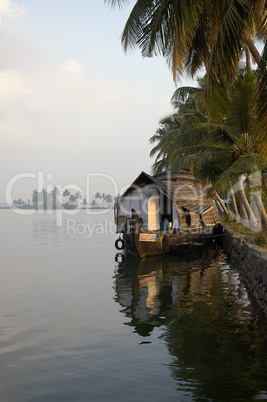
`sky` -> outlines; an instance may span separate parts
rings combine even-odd
[[[0,201],[5,202],[8,193],[8,198],[30,200],[33,189],[50,188],[56,185],[62,188],[74,188],[92,196],[96,191],[114,194],[122,191],[143,171],[150,173],[153,160],[149,155],[152,146],[148,139],[155,134],[160,120],[173,111],[170,100],[176,88],[170,70],[162,57],[143,59],[138,49],[125,54],[119,38],[134,1],[122,9],[113,9],[101,0],[0,0],[0,42],[1,50],[0,73]],[[191,80],[184,80],[178,86],[191,84]]]

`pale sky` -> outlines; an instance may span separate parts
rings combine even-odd
[[[0,44],[1,48],[0,81],[0,201],[5,201],[6,187],[14,175],[42,172],[52,178],[43,184],[67,186],[72,183],[80,187],[85,194],[85,174],[100,173],[110,176],[117,184],[119,190],[128,185],[143,171],[150,173],[153,160],[148,156],[152,147],[148,139],[155,134],[160,119],[173,112],[169,101],[176,88],[170,71],[162,57],[143,59],[138,49],[125,55],[121,45],[120,36],[131,7],[112,9],[101,0],[0,0]],[[12,197],[26,200],[31,197],[32,190],[37,187],[37,180],[28,178],[14,181]],[[108,179],[95,180],[92,191],[113,192]]]

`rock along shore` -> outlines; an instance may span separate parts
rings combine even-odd
[[[241,234],[236,233],[226,224],[221,224],[220,228],[222,236],[218,236],[218,242],[224,250],[231,264],[235,266],[239,272],[244,283],[253,294],[257,302],[267,317],[267,250],[252,244]]]

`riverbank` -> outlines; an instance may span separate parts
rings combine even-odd
[[[244,235],[235,232],[228,223],[222,223],[220,226],[222,236],[218,236],[218,242],[224,250],[230,263],[238,270],[243,281],[247,287],[253,294],[257,302],[267,317],[267,249],[258,246],[246,239]]]

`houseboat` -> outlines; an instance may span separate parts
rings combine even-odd
[[[222,209],[217,199],[208,197],[207,190],[203,184],[195,179],[188,170],[181,170],[178,175],[165,172],[152,176],[142,172],[123,194],[115,199],[115,217],[116,231],[121,236],[116,240],[115,245],[118,250],[125,249],[129,252],[142,258],[150,256],[165,254],[193,243],[198,243],[212,236],[216,227],[219,222]]]

